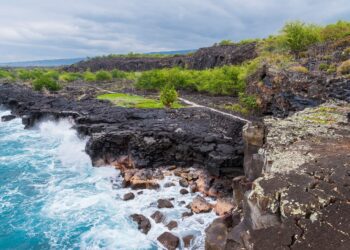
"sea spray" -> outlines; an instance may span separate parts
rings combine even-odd
[[[161,190],[143,190],[143,194],[137,195],[133,201],[122,201],[123,194],[133,191],[121,187],[122,180],[118,171],[111,167],[93,168],[88,156],[84,151],[86,140],[78,138],[76,131],[72,129],[72,124],[67,120],[61,120],[57,122],[47,121],[41,123],[31,130],[25,130],[19,118],[8,122],[0,122],[0,173],[3,178],[0,181],[0,210],[1,214],[0,223],[0,247],[4,249],[153,249],[160,248],[156,240],[159,235],[168,230],[165,226],[166,222],[176,220],[179,227],[171,231],[180,238],[190,234],[196,236],[192,248],[203,248],[203,233],[205,228],[215,217],[214,213],[194,215],[185,219],[181,219],[181,214],[189,210],[179,201],[184,201],[187,205],[196,194],[179,195],[178,177],[168,176],[161,182]],[[161,209],[166,216],[165,223],[156,224],[151,218],[152,227],[147,235],[142,234],[129,216],[134,213],[139,213],[148,217],[157,210],[156,203],[159,198],[173,198],[174,209]],[[164,188],[163,184],[170,181],[175,182],[176,186]],[[10,112],[1,110],[0,117]]]

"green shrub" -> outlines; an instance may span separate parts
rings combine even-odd
[[[320,27],[312,24],[306,24],[299,21],[294,22],[286,23],[281,32],[282,37],[282,45],[294,53],[298,53],[302,51],[307,49],[307,47],[320,41],[321,39],[320,33],[321,29]]]
[[[95,82],[96,80],[96,75],[93,73],[89,71],[87,71],[83,73],[83,77],[84,81],[89,82]]]
[[[323,41],[334,41],[345,37],[348,35],[350,35],[350,22],[344,21],[338,21],[338,22],[334,24],[330,24],[324,27],[321,31],[321,37]]]
[[[44,73],[44,75],[55,80],[58,80],[60,75],[58,71],[56,70],[48,70],[48,71]]]
[[[4,70],[0,69],[0,79],[6,79],[4,78],[9,79],[11,78],[11,74],[8,70]]]
[[[32,84],[35,90],[39,91],[45,88],[51,91],[56,91],[60,89],[61,88],[57,81],[50,77],[46,75],[44,75],[36,79],[32,82]]]
[[[253,110],[257,108],[258,107],[256,99],[256,97],[252,95],[248,95],[244,93],[240,93],[239,96],[239,102],[246,108],[250,110]]]
[[[73,82],[79,79],[80,79],[81,75],[78,73],[62,73],[59,77],[59,81],[62,82]]]
[[[222,46],[228,45],[232,45],[235,43],[233,41],[229,40],[223,40],[219,42],[219,45]]]
[[[115,69],[111,71],[112,77],[115,79],[122,79],[127,78],[127,73],[123,71],[117,70],[119,69]]]
[[[338,72],[343,75],[345,75],[350,74],[350,59],[348,60],[347,60],[341,63],[337,70],[337,72]]]
[[[321,63],[319,66],[319,70],[323,71],[327,71],[329,69],[329,65],[325,63]]]
[[[306,67],[299,65],[295,65],[297,66],[293,66],[289,68],[291,71],[296,72],[303,73],[305,74],[309,72],[309,71]]]
[[[178,96],[178,95],[173,85],[171,84],[167,84],[162,90],[160,94],[160,100],[165,107],[171,107],[173,103],[177,100]]]
[[[110,72],[102,70],[101,70],[97,72],[96,75],[96,80],[99,81],[111,81],[112,79],[112,74]]]
[[[248,71],[251,72],[257,64],[250,64],[248,63],[242,66],[225,66],[218,68],[203,70],[189,70],[177,68],[146,71],[138,78],[136,85],[137,88],[152,90],[161,90],[167,83],[171,83],[176,89],[180,89],[195,90],[205,92],[216,95],[216,94],[225,95],[236,95],[245,89],[245,78]]]
[[[231,111],[239,113],[244,115],[248,115],[250,112],[250,110],[248,108],[244,107],[240,104],[239,103],[235,103],[235,104],[224,105],[223,108]]]
[[[326,70],[327,74],[332,74],[336,73],[337,69],[336,65],[335,64],[331,64],[327,70],[327,72]]]

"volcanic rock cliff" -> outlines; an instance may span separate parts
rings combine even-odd
[[[92,71],[117,69],[125,71],[144,71],[154,69],[177,67],[185,67],[189,69],[194,69],[198,70],[217,67],[219,66],[235,64],[239,64],[247,60],[254,59],[257,55],[255,48],[257,43],[247,43],[249,44],[237,45],[214,46],[206,48],[202,48],[198,50],[191,55],[179,55],[160,58],[144,57],[109,57],[93,58],[89,60],[83,61],[65,68],[65,70],[75,72],[80,71],[84,71],[88,69]]]

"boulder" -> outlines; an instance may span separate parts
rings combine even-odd
[[[128,193],[123,196],[123,200],[126,201],[131,200],[135,198],[135,195],[131,192],[129,193]]]
[[[149,220],[149,219],[144,216],[140,214],[134,214],[130,216],[133,220],[134,221],[138,224],[138,228],[142,233],[147,234],[151,228],[151,224]]]
[[[181,187],[183,187],[187,188],[189,185],[187,180],[183,178],[179,180],[179,183]]]
[[[181,189],[180,192],[180,194],[185,195],[189,193],[187,189]]]
[[[191,205],[191,210],[195,213],[206,213],[211,211],[212,209],[212,205],[208,202],[201,196],[198,195],[192,202]]]
[[[177,222],[172,220],[173,221],[171,221],[165,226],[170,230],[171,230],[177,227],[178,227],[178,223]]]
[[[194,239],[194,236],[192,235],[188,235],[182,238],[182,239],[184,243],[184,247],[187,248],[189,248],[193,239]]]
[[[157,211],[155,212],[151,215],[151,217],[156,223],[158,223],[162,222],[165,218],[165,216],[159,211]]]
[[[183,212],[182,214],[182,218],[184,218],[189,217],[193,215],[193,214],[192,210],[191,212]]]
[[[178,237],[174,235],[169,232],[164,232],[164,233],[160,235],[157,239],[167,250],[175,250],[179,245],[180,241]]]
[[[234,202],[232,198],[219,198],[214,206],[214,210],[217,215],[222,216],[226,214],[230,214],[235,207],[235,206]]]
[[[160,199],[156,202],[158,203],[158,208],[172,208],[174,207],[170,200],[166,199]]]
[[[219,220],[214,220],[214,222],[205,230],[206,234],[205,243],[205,249],[208,250],[225,250],[226,248],[227,241],[228,229],[225,223],[219,218]]]

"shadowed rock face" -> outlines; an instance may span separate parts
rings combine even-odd
[[[250,44],[238,45],[216,46],[205,48],[201,48],[191,55],[184,55],[161,58],[130,58],[126,57],[104,58],[98,58],[84,61],[65,68],[67,71],[84,71],[90,68],[92,71],[117,69],[125,71],[144,71],[154,69],[168,68],[175,67],[180,67],[199,70],[203,69],[212,68],[225,65],[239,64],[247,60],[254,59],[257,55],[255,49],[256,43],[248,43]]]
[[[243,123],[229,118],[202,110],[189,108],[176,110],[141,110],[120,108],[111,106],[108,102],[88,98],[77,101],[57,95],[49,96],[38,93],[26,88],[11,84],[0,85],[0,103],[4,104],[13,110],[14,114],[22,116],[26,126],[31,128],[37,120],[49,117],[55,118],[72,117],[76,123],[75,127],[81,135],[89,135],[90,139],[86,147],[86,152],[90,155],[94,165],[101,165],[119,161],[127,156],[129,163],[138,168],[174,165],[205,167],[214,175],[219,175],[223,173],[236,175],[237,171],[242,169],[243,161],[243,144],[241,134]]]

